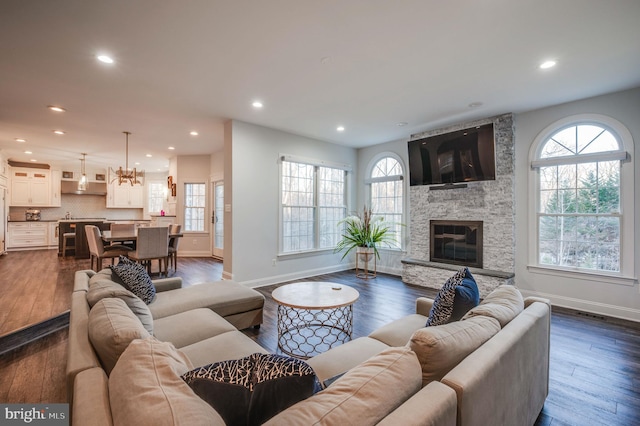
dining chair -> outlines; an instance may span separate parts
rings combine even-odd
[[[170,235],[168,248],[169,262],[175,271],[173,272],[177,271],[177,255],[179,242],[181,238],[179,237],[171,237]],[[173,224],[169,226],[169,234],[172,235],[180,234],[181,230],[181,225],[177,224]]]
[[[123,246],[104,246],[102,241],[100,229],[94,225],[85,225],[85,231],[89,248],[91,269],[93,270],[94,266],[94,258],[96,261],[96,273],[102,269],[102,260],[106,258],[111,258],[111,264],[114,264],[114,260],[121,255],[126,255],[132,250]]]
[[[110,224],[111,235],[135,235],[136,231],[135,223],[123,223],[119,224],[115,223]],[[135,249],[136,242],[132,240],[128,241],[117,242],[111,243],[112,246],[117,245],[124,245],[131,248],[132,250]]]
[[[169,227],[140,227],[137,231],[137,236],[136,249],[128,254],[129,258],[146,266],[149,274],[151,274],[151,264],[152,260],[158,259],[159,263],[159,270],[162,275],[164,264],[164,271],[168,276],[168,255]]]

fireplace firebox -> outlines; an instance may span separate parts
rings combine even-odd
[[[479,268],[483,267],[482,249],[483,245],[483,221],[478,221],[430,220],[430,260],[433,262],[438,262]]]

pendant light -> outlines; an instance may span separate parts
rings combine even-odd
[[[83,158],[79,161],[81,161],[81,174],[80,178],[78,182],[78,191],[86,191],[87,187],[87,179],[85,165],[86,157],[87,153],[82,153]]]

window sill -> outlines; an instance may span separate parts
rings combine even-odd
[[[539,274],[556,276],[566,278],[580,279],[600,282],[605,281],[608,283],[627,286],[634,286],[637,282],[637,278],[624,276],[619,273],[589,272],[582,270],[563,268],[534,265],[528,265],[527,268],[529,272]]]
[[[333,248],[329,248],[325,249],[315,249],[302,251],[282,253],[277,253],[277,259],[282,260],[307,257],[322,254],[328,254],[333,253]]]

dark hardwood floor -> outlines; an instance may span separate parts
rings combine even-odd
[[[554,308],[552,315],[551,345],[550,392],[536,425],[640,425],[640,324],[607,318],[587,316],[570,310]],[[67,330],[63,329],[35,342],[0,357],[0,402],[66,402],[64,378],[67,347]],[[338,282],[352,286],[360,292],[360,298],[354,305],[354,337],[364,336],[383,324],[414,311],[415,298],[422,295],[433,296],[433,291],[403,284],[398,277],[381,274],[375,279],[367,281],[355,278],[352,270],[305,279]],[[70,293],[74,270],[88,268],[88,264],[71,260],[61,261],[47,252],[18,252],[0,260],[3,293],[5,292],[5,274],[16,277],[23,273],[34,279],[42,272],[58,275],[55,283]],[[243,331],[270,352],[277,352],[276,331],[276,306],[269,294],[279,285],[258,288],[267,299],[263,326],[258,330],[250,329]],[[182,277],[187,285],[218,279],[222,271],[221,264],[211,259],[180,258],[178,275]],[[49,293],[50,304],[67,310],[69,295],[56,295],[58,287]],[[47,292],[36,283],[12,294],[28,294],[31,287],[43,294]],[[2,293],[2,303],[18,303]],[[37,260],[40,264],[32,269],[25,266]],[[16,271],[8,267],[15,264],[24,269]],[[36,307],[23,309],[30,314]],[[51,312],[52,305],[43,307]],[[27,297],[27,302],[38,299]],[[8,258],[17,262],[5,262]]]

